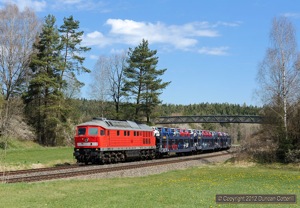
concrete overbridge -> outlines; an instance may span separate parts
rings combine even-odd
[[[155,121],[156,124],[169,124],[190,123],[218,123],[222,124],[227,123],[262,123],[263,118],[262,116],[252,115],[232,115],[234,116],[228,115],[207,115],[205,116],[166,116],[158,117]]]

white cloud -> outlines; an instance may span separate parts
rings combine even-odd
[[[241,25],[243,23],[241,21],[231,22],[224,22],[220,21],[215,24],[211,26],[213,27],[217,27],[221,26],[230,27],[236,27]]]
[[[284,13],[283,16],[290,18],[300,18],[300,13]]]
[[[106,20],[106,24],[111,26],[110,33],[114,35],[125,35],[129,36],[148,37],[147,39],[153,39],[158,42],[163,41],[170,38],[171,34],[174,37],[214,37],[218,36],[218,32],[214,30],[208,29],[203,29],[203,27],[197,23],[190,23],[182,25],[173,25],[167,26],[160,22],[158,22],[155,24],[152,23],[138,22],[131,20],[111,19]]]
[[[96,10],[101,12],[102,13],[106,13],[112,11],[106,6],[110,4],[107,2],[103,1],[81,0],[0,0],[0,3],[4,4],[8,3],[12,4],[16,4],[19,8],[21,10],[22,10],[26,7],[28,7],[33,9],[38,12],[39,12],[51,9],[55,10],[68,11],[89,11]]]
[[[239,25],[239,23],[231,23],[219,22],[214,24],[210,24],[207,22],[193,22],[181,25],[166,25],[160,22],[155,23],[147,22],[139,22],[132,20],[124,19],[108,19],[105,24],[110,27],[109,32],[105,35],[98,31],[96,31],[86,34],[84,38],[85,44],[91,46],[95,45],[101,47],[114,44],[138,45],[142,39],[148,40],[150,44],[161,44],[161,47],[166,48],[173,48],[183,50],[195,51],[201,54],[220,55],[226,55],[229,48],[227,47],[219,47],[213,48],[203,47],[197,50],[199,44],[199,40],[205,38],[216,38],[220,36],[219,32],[216,28],[219,26],[226,26],[235,27]]]
[[[87,37],[93,39],[103,38],[105,36],[101,35],[103,34],[97,31],[93,31],[95,32],[89,33],[88,32]]]
[[[87,34],[83,36],[83,41],[82,43],[86,46],[93,46],[104,47],[110,45],[115,41],[108,37],[105,37],[102,33],[98,31],[93,31],[95,32],[87,33]]]
[[[46,7],[47,4],[45,0],[0,0],[1,3],[8,4],[6,3],[12,4],[16,4],[21,11],[25,9],[27,7],[32,9],[38,12],[41,11],[43,11]]]
[[[102,12],[100,13],[105,13],[110,11],[110,9],[106,8],[109,2],[101,1],[83,0],[53,0],[52,7],[57,10],[61,10],[65,11],[67,10],[72,11],[76,10],[77,11],[89,11],[96,10]]]
[[[203,47],[199,49],[198,52],[198,53],[202,54],[211,55],[228,55],[228,52],[227,52],[229,48],[230,47],[216,47],[212,48],[208,47]]]
[[[98,60],[99,56],[95,55],[90,55],[89,58],[93,60]]]
[[[82,2],[82,0],[61,0],[63,1],[59,0],[60,3],[67,4],[77,4]]]
[[[123,49],[111,49],[110,52],[112,54],[120,54],[128,52],[127,51]]]

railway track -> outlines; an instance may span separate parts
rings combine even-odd
[[[99,165],[87,166],[72,165],[60,167],[46,168],[35,169],[4,172],[0,176],[0,183],[9,183],[30,182],[34,182],[51,180],[58,179],[69,178],[81,176],[86,176],[95,174],[106,173],[143,168],[157,166],[166,165],[191,161],[196,160],[205,160],[210,158],[226,156],[232,154],[232,152],[226,151],[221,151],[223,152],[203,154],[185,157],[170,158],[162,160],[145,161],[142,163],[124,163],[114,166],[108,165],[104,167]]]
[[[0,176],[10,176],[14,175],[27,174],[39,172],[53,171],[60,170],[76,168],[78,168],[78,165],[76,164],[65,164],[63,165],[54,167],[42,168],[30,169],[20,170],[10,171],[0,172]]]

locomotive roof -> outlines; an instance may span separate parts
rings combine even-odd
[[[145,130],[151,130],[152,132],[152,128],[145,124],[137,124],[137,123],[133,121],[123,120],[110,120],[103,118],[93,118],[93,120],[77,125],[78,126],[83,126],[90,125],[101,126],[107,129],[126,129]]]

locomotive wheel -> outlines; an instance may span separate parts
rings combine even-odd
[[[103,158],[100,159],[100,164],[105,164],[105,159]]]
[[[106,164],[110,164],[111,162],[111,160],[110,155],[111,157],[110,153],[105,153],[104,156],[104,163]]]
[[[113,163],[117,163],[118,161],[116,154],[113,152],[110,154],[111,162]]]
[[[122,153],[120,153],[119,158],[120,156],[120,161],[123,162],[125,162],[125,155]]]

